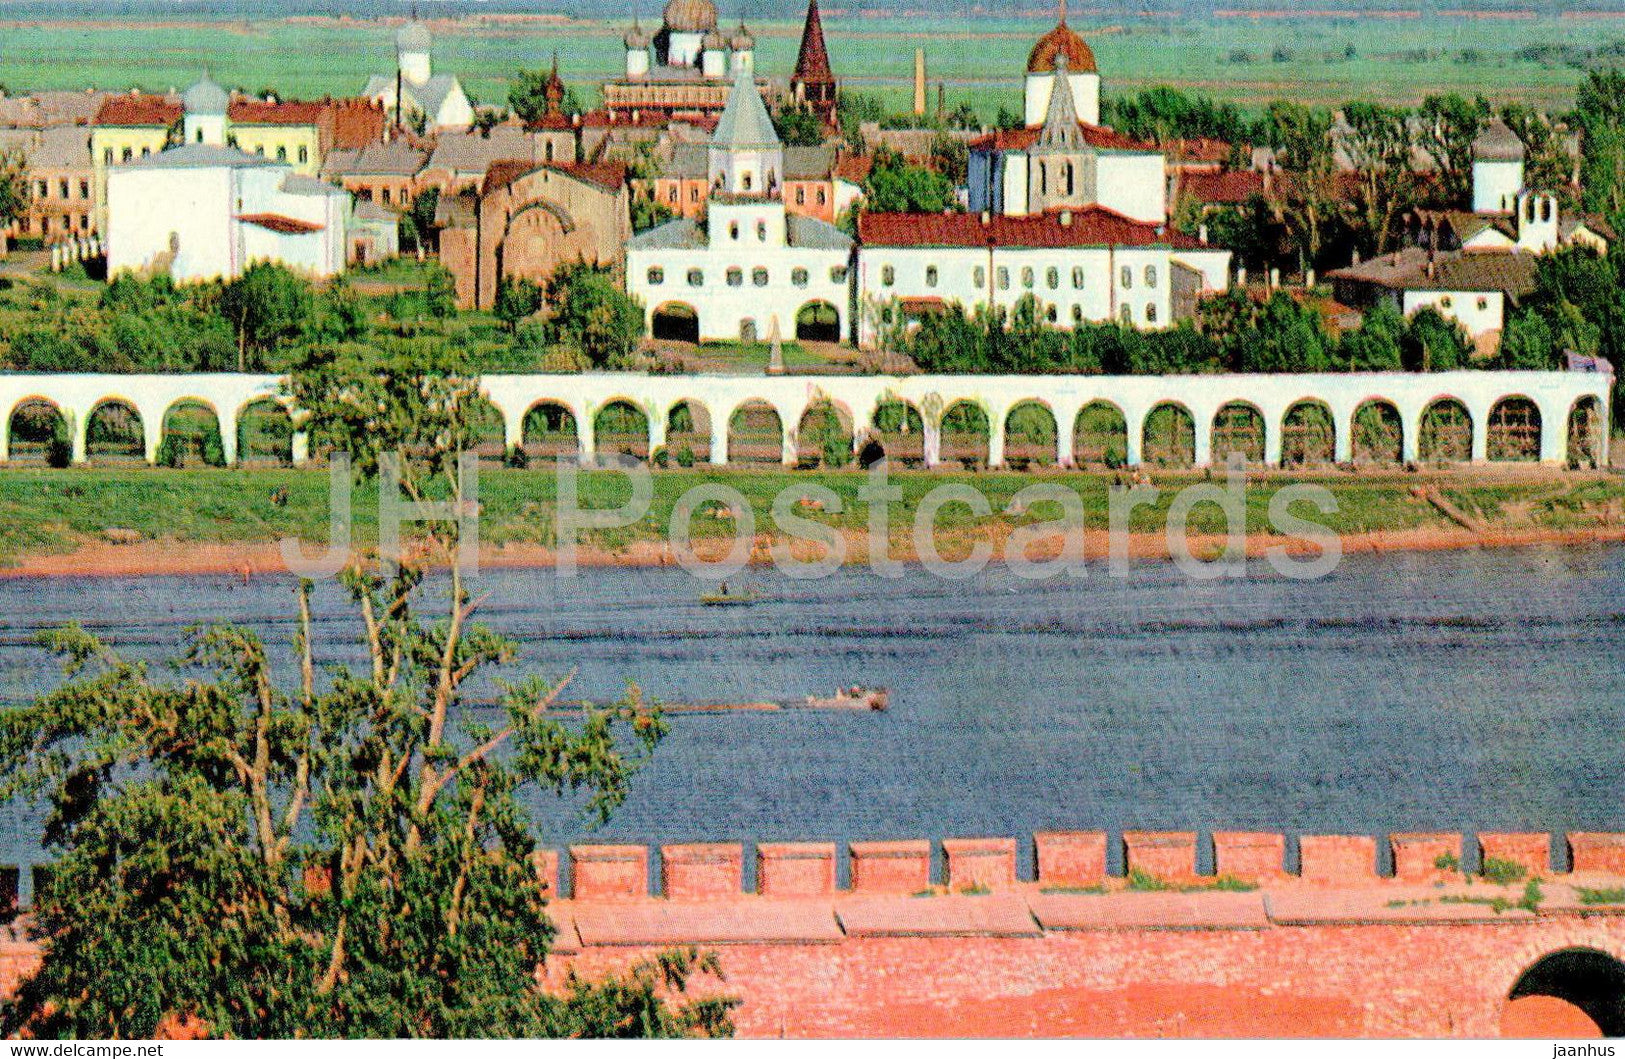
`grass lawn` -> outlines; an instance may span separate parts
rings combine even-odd
[[[100,469],[52,470],[0,469],[0,563],[12,564],[25,554],[65,554],[111,529],[134,530],[145,538],[180,542],[261,543],[291,536],[325,542],[328,530],[327,474],[318,470]],[[869,508],[857,498],[866,476],[856,472],[706,470],[656,472],[654,502],[648,515],[632,527],[591,533],[586,542],[608,551],[666,538],[674,506],[688,488],[703,483],[721,483],[739,491],[753,510],[759,534],[773,532],[772,501],[782,491],[824,485],[843,498],[843,511],[807,516],[854,532],[868,526]],[[1499,475],[1478,478],[1459,476],[1442,481],[1451,501],[1500,525],[1554,530],[1593,526],[1625,497],[1625,483],[1613,476]],[[1277,489],[1297,481],[1326,485],[1338,502],[1338,513],[1323,516],[1301,506],[1295,512],[1342,534],[1450,526],[1434,508],[1411,493],[1418,475],[1261,477],[1247,491],[1248,529],[1265,532],[1269,499]],[[1039,504],[1018,519],[1000,515],[1018,491],[1037,482],[1057,483],[1080,495],[1090,529],[1106,529],[1112,475],[1067,472],[1048,474],[899,472],[891,477],[904,496],[889,512],[893,529],[912,525],[921,499],[940,483],[968,484],[987,497],[996,515],[981,520],[960,504],[942,509],[936,524],[945,529],[967,529],[1002,518],[1015,522],[1058,518],[1058,506]],[[556,540],[557,480],[549,471],[492,469],[481,474],[482,539],[489,544],[516,542],[550,545]],[[622,504],[630,492],[624,476],[611,472],[585,472],[580,479],[583,507],[608,508]],[[1162,531],[1175,487],[1203,480],[1197,475],[1158,477],[1163,494],[1158,505],[1136,509],[1131,528],[1140,532]],[[356,487],[354,502],[356,536],[362,542],[376,539],[376,489],[369,483]],[[1190,525],[1195,532],[1223,532],[1219,510],[1204,504],[1194,510]],[[733,524],[702,515],[692,525],[696,537],[732,535]]]

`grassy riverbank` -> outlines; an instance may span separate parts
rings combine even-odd
[[[95,469],[62,471],[0,470],[0,565],[36,567],[41,557],[62,557],[51,569],[71,574],[80,555],[89,569],[112,550],[157,558],[157,573],[204,548],[219,558],[264,549],[287,536],[319,544],[329,539],[328,475],[321,471]],[[1254,476],[1246,490],[1248,535],[1270,537],[1269,501],[1283,486],[1306,483],[1324,486],[1338,503],[1335,513],[1322,514],[1299,502],[1293,511],[1348,539],[1376,534],[1481,533],[1608,533],[1625,529],[1625,480],[1613,475],[1570,475],[1527,470],[1484,469],[1446,474]],[[679,499],[694,486],[710,483],[735,488],[753,511],[758,544],[778,536],[773,499],[787,489],[798,499],[813,485],[826,486],[841,498],[841,512],[797,510],[854,540],[867,533],[872,512],[859,495],[867,479],[861,474],[731,470],[673,471],[654,473],[654,499],[647,514],[631,526],[585,533],[582,545],[603,561],[656,562],[653,551],[666,542]],[[1059,516],[1058,504],[1040,503],[1015,514],[1005,513],[1016,493],[1035,483],[1059,484],[1079,496],[1089,531],[1107,530],[1113,475],[1058,473],[1049,475],[896,473],[891,477],[903,497],[888,510],[892,533],[913,526],[925,495],[940,484],[968,485],[987,498],[995,514],[982,519],[958,503],[941,509],[935,521],[945,540],[1001,539],[1016,525]],[[482,542],[488,549],[544,558],[557,541],[558,479],[543,471],[488,470],[481,474]],[[1154,479],[1162,494],[1156,504],[1136,507],[1128,528],[1137,535],[1162,534],[1176,489],[1203,481],[1203,475],[1163,475]],[[581,505],[592,510],[617,507],[629,497],[629,484],[619,473],[589,472],[580,475]],[[357,485],[353,505],[356,544],[376,540],[377,496],[375,485]],[[733,536],[737,525],[705,502],[691,524],[696,539]],[[1190,514],[1190,529],[1199,535],[1225,532],[1218,507],[1203,503]],[[1454,519],[1420,492],[1427,486],[1456,510]]]

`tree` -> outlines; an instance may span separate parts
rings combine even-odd
[[[548,112],[548,87],[552,74],[548,71],[537,69],[520,69],[510,87],[508,98],[508,109],[526,125],[534,125]]]
[[[547,296],[551,311],[550,324],[556,341],[580,353],[598,368],[623,366],[637,348],[645,329],[643,306],[634,298],[626,294],[610,269],[583,264],[561,266],[549,283]]]
[[[538,312],[543,307],[543,293],[538,285],[522,277],[503,276],[498,285],[493,311],[497,318],[505,324],[511,333],[516,332],[519,323]]]
[[[1357,235],[1361,250],[1370,257],[1388,252],[1395,238],[1398,220],[1414,200],[1415,193],[1411,160],[1413,142],[1408,113],[1402,109],[1358,100],[1344,106],[1344,116],[1350,131],[1343,145],[1359,179],[1354,211],[1359,221]]]
[[[1402,344],[1406,333],[1407,323],[1398,306],[1389,300],[1381,300],[1373,308],[1366,312],[1360,328],[1343,334],[1336,354],[1346,370],[1358,372],[1390,372],[1403,370]]]
[[[342,578],[366,646],[360,670],[320,673],[310,584],[298,588],[294,678],[284,686],[270,646],[245,629],[215,623],[192,630],[177,681],[119,656],[77,626],[47,634],[44,641],[66,659],[70,682],[29,705],[0,713],[0,792],[48,800],[47,842],[59,853],[51,883],[37,895],[36,919],[48,942],[43,963],[0,1018],[8,1035],[150,1038],[164,1026],[186,1025],[223,1038],[726,1035],[732,999],[685,996],[692,975],[719,972],[715,958],[679,951],[598,985],[572,978],[561,996],[542,991],[534,973],[554,934],[530,861],[536,840],[520,798],[530,791],[580,791],[601,818],[624,799],[629,778],[663,738],[664,720],[631,688],[623,701],[568,725],[551,711],[568,681],[535,677],[502,686],[501,720],[487,724],[462,711],[472,678],[515,659],[518,647],[481,626],[458,563],[465,543],[455,521],[426,528],[422,555],[450,569],[442,621],[428,621],[416,609],[426,567],[402,554],[393,572],[375,557],[353,561]],[[323,354],[294,375],[293,393],[325,435],[352,447],[359,467],[373,468],[388,451],[415,454],[400,466],[404,494],[467,506],[456,466],[476,436],[477,384],[444,349],[370,366]]]
[[[283,266],[262,261],[250,266],[243,274],[226,285],[221,293],[219,308],[236,330],[238,345],[238,372],[262,367],[264,356],[277,344],[300,334],[312,310],[313,296],[310,283]],[[250,350],[258,355],[251,361]]]
[[[1503,335],[1497,366],[1507,370],[1550,370],[1554,365],[1558,351],[1552,329],[1544,317],[1532,310],[1525,309],[1517,312],[1508,320]]]
[[[1446,317],[1437,308],[1426,306],[1414,313],[1410,320],[1406,336],[1402,343],[1403,357],[1407,370],[1427,372],[1439,372],[1459,370],[1468,366],[1473,348],[1469,337],[1459,323]]]
[[[1578,88],[1575,118],[1582,135],[1581,182],[1584,206],[1589,211],[1603,214],[1616,225],[1625,218],[1625,71],[1614,69],[1592,70]]]
[[[439,188],[429,187],[420,192],[413,200],[409,209],[401,215],[399,226],[402,246],[418,252],[433,251],[437,228],[436,220],[438,212],[440,193]]]
[[[0,150],[0,229],[4,229],[21,219],[27,209],[29,199],[27,186],[26,161],[22,153],[9,150]]]
[[[811,110],[802,106],[784,108],[774,119],[774,126],[785,146],[821,146],[825,140],[825,130],[822,120]]]
[[[1285,102],[1270,104],[1265,120],[1268,138],[1281,164],[1291,174],[1289,179],[1277,182],[1280,210],[1298,246],[1304,265],[1318,264],[1328,230],[1340,208],[1336,179],[1335,152],[1331,136],[1332,116],[1326,110]]]
[[[959,208],[955,187],[948,177],[933,169],[907,163],[898,152],[881,149],[876,151],[872,167],[864,185],[864,208],[871,212],[925,212],[938,213]]]
[[[1506,105],[1501,112],[1502,119],[1518,138],[1524,147],[1525,184],[1529,187],[1548,191],[1558,196],[1565,210],[1572,210],[1577,204],[1572,177],[1574,165],[1557,133],[1546,115],[1524,104],[1515,102]]]
[[[1470,100],[1453,93],[1442,96],[1430,96],[1424,100],[1418,114],[1421,124],[1420,144],[1432,160],[1441,181],[1441,193],[1451,207],[1464,208],[1470,203],[1472,186],[1473,145],[1488,124],[1492,113],[1489,103],[1481,97]]]

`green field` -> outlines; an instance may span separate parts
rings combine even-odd
[[[1120,26],[1091,23],[1085,15],[1072,21],[1095,47],[1108,94],[1164,83],[1188,86],[1249,105],[1280,97],[1333,104],[1356,96],[1411,103],[1432,92],[1459,91],[1567,107],[1581,72],[1556,55],[1537,62],[1516,54],[1529,47],[1597,49],[1625,39],[1625,20],[1603,17],[1524,20],[1477,18],[1398,19],[1376,17],[1141,21]],[[273,87],[286,97],[354,94],[370,73],[393,70],[393,25],[323,20],[127,22],[107,18],[66,23],[0,22],[0,81],[11,89],[185,87],[207,67],[218,81],[252,91]],[[1050,23],[1041,20],[944,18],[935,20],[825,20],[834,66],[849,88],[882,95],[894,110],[908,106],[915,48],[926,48],[932,81],[946,84],[949,106],[968,100],[990,118],[1001,105],[1017,108],[1028,49]],[[564,75],[591,99],[592,87],[622,69],[624,24],[604,22],[485,22],[435,23],[437,68],[459,73],[477,98],[498,103],[506,98],[506,80],[516,68],[545,66],[559,52]],[[786,78],[795,60],[800,25],[790,22],[752,23],[759,40],[759,69]]]
[[[61,471],[0,469],[0,564],[13,565],[21,556],[65,554],[111,530],[132,530],[147,540],[255,545],[291,536],[322,542],[328,534],[328,477],[323,471],[94,469]],[[1498,528],[1566,530],[1595,527],[1625,499],[1625,482],[1615,476],[1531,474],[1437,478],[1450,502]],[[870,513],[858,496],[867,476],[857,472],[804,472],[721,470],[656,472],[654,502],[647,517],[630,527],[593,533],[583,543],[610,551],[666,538],[675,504],[687,489],[715,481],[739,490],[753,509],[759,533],[773,533],[772,502],[781,491],[824,485],[842,496],[843,512],[807,516],[845,530],[862,531]],[[1303,507],[1296,512],[1342,534],[1452,526],[1437,510],[1413,494],[1418,475],[1261,477],[1248,489],[1248,530],[1267,532],[1269,498],[1286,483],[1315,481],[1331,490],[1340,510],[1325,516]],[[482,540],[485,544],[523,543],[550,546],[556,541],[557,481],[551,472],[489,469],[481,474]],[[917,472],[893,474],[905,497],[889,511],[893,528],[912,526],[921,498],[943,483],[968,484],[988,498],[995,512],[1003,511],[1017,492],[1036,482],[1058,482],[1081,496],[1090,530],[1106,530],[1112,475],[1076,473],[1020,474],[999,472],[954,474]],[[583,507],[608,508],[624,503],[629,487],[620,473],[586,472],[579,481]],[[1175,488],[1201,480],[1190,474],[1157,476],[1164,495],[1156,506],[1136,509],[1131,530],[1161,532]],[[948,505],[937,522],[945,530],[1058,518],[1059,512],[1040,505],[1020,518],[978,519],[962,506]],[[376,540],[376,489],[362,484],[353,496],[357,543]],[[1200,533],[1225,531],[1217,508],[1202,504],[1192,513],[1191,529]],[[732,535],[735,526],[702,513],[692,525],[696,537]]]

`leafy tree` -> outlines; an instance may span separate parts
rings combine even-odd
[[[530,861],[536,840],[521,800],[529,791],[578,792],[601,819],[624,799],[630,777],[665,734],[663,719],[631,688],[623,701],[571,726],[550,711],[567,682],[536,677],[503,685],[499,720],[487,724],[465,710],[471,679],[516,659],[518,647],[480,625],[458,561],[465,543],[456,522],[425,527],[421,554],[451,570],[440,622],[428,620],[417,609],[426,567],[403,555],[393,571],[373,558],[355,560],[342,577],[366,649],[358,671],[321,671],[310,584],[298,589],[293,677],[285,684],[270,647],[247,630],[217,623],[192,630],[177,680],[121,657],[75,626],[45,636],[70,668],[66,686],[0,716],[0,792],[49,800],[48,842],[61,854],[35,913],[48,942],[42,968],[23,984],[0,1029],[39,1036],[148,1037],[164,1026],[189,1025],[226,1038],[725,1035],[733,1000],[684,995],[692,975],[719,971],[715,958],[679,951],[599,984],[571,978],[561,996],[540,989],[534,973],[554,934]],[[404,494],[464,505],[457,459],[477,438],[478,385],[444,348],[363,365],[331,351],[315,357],[293,378],[292,391],[320,429],[371,469],[387,451],[413,453],[400,467]]]
[[[521,321],[539,312],[543,305],[543,293],[538,285],[522,277],[504,276],[498,284],[493,312],[507,327],[513,334]]]
[[[275,346],[300,334],[313,307],[313,295],[310,283],[283,266],[262,261],[250,266],[241,276],[227,284],[221,293],[219,305],[222,313],[233,324],[238,340],[237,371],[246,371],[252,367],[264,367],[264,356]]]
[[[1506,105],[1501,112],[1502,119],[1520,140],[1525,152],[1525,182],[1528,187],[1550,191],[1558,196],[1564,209],[1571,210],[1578,204],[1573,187],[1572,174],[1574,166],[1561,140],[1546,115],[1522,103],[1514,102]]]
[[[1397,306],[1392,301],[1382,300],[1365,314],[1360,328],[1346,333],[1341,338],[1337,352],[1337,358],[1347,370],[1361,372],[1400,371],[1403,367],[1403,343],[1407,329],[1407,322]]]
[[[1453,93],[1441,96],[1431,96],[1424,100],[1418,113],[1422,125],[1420,144],[1432,160],[1440,179],[1443,196],[1450,205],[1464,208],[1471,200],[1473,144],[1489,123],[1492,111],[1488,102],[1481,97],[1470,100]]]
[[[549,71],[538,69],[520,69],[510,87],[508,97],[508,109],[526,125],[536,124],[548,111],[548,85],[552,76]]]
[[[936,170],[907,163],[901,155],[893,151],[882,149],[876,152],[870,172],[864,183],[865,209],[872,212],[940,212],[959,209],[959,205],[953,181]]]
[[[825,130],[822,120],[810,109],[798,106],[784,108],[774,119],[774,126],[785,146],[819,146],[825,142]]]
[[[940,131],[934,138],[931,145],[931,163],[934,170],[944,176],[956,187],[963,186],[968,182],[969,158],[970,153],[968,144],[963,139]]]
[[[1388,252],[1396,236],[1399,219],[1414,200],[1415,192],[1411,159],[1413,143],[1409,114],[1403,109],[1358,100],[1345,105],[1344,116],[1350,131],[1343,145],[1358,177],[1358,191],[1354,205],[1358,222],[1357,236],[1361,251],[1372,256]]]
[[[4,229],[19,220],[26,212],[29,200],[28,195],[25,159],[21,153],[7,149],[0,152],[0,229]]]
[[[560,268],[549,283],[547,297],[551,310],[551,327],[556,341],[584,355],[595,368],[617,367],[625,364],[637,348],[645,329],[643,306],[625,292],[610,269],[583,264],[570,264]]]
[[[1317,264],[1334,218],[1341,208],[1336,182],[1336,158],[1331,134],[1333,118],[1328,111],[1287,102],[1271,103],[1264,121],[1269,140],[1281,164],[1292,178],[1278,182],[1281,212],[1306,264]]]
[[[436,220],[439,204],[440,193],[438,188],[430,187],[419,193],[413,200],[411,206],[401,217],[399,224],[402,247],[416,251],[433,251],[437,229]]]
[[[1508,320],[1503,335],[1497,366],[1507,370],[1548,370],[1552,368],[1559,352],[1551,326],[1540,313],[1526,309],[1517,312]]]
[[[1244,292],[1237,291],[1212,300],[1204,308],[1203,319],[1206,333],[1218,342],[1224,363],[1233,370],[1251,373],[1315,372],[1330,368],[1329,340],[1318,312],[1284,291],[1278,291],[1265,302],[1256,302]]]
[[[1131,96],[1108,100],[1102,117],[1107,124],[1128,136],[1162,145],[1174,140],[1210,138],[1239,144],[1250,139],[1253,129],[1235,104],[1217,102],[1208,96],[1165,86],[1158,86]]]
[[[1402,348],[1406,368],[1413,371],[1438,372],[1459,370],[1468,366],[1473,348],[1470,339],[1460,324],[1446,317],[1434,307],[1426,306],[1412,315]]]
[[[1581,179],[1584,206],[1587,210],[1603,214],[1617,226],[1625,216],[1625,71],[1617,69],[1592,70],[1579,87],[1574,115],[1582,135]]]

